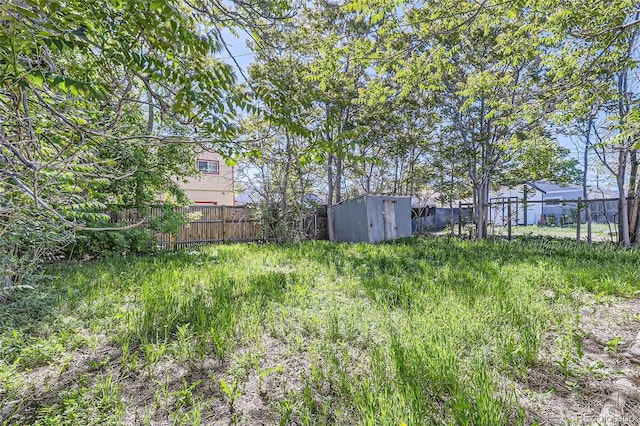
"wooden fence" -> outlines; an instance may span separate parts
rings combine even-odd
[[[171,210],[180,214],[187,219],[187,223],[180,225],[177,234],[165,233],[157,233],[158,242],[164,248],[177,248],[200,244],[251,241],[257,241],[262,239],[262,230],[259,220],[255,219],[254,209],[246,206],[191,206]],[[142,217],[136,209],[127,209],[111,214],[111,222],[126,224],[135,223],[141,221]],[[151,207],[148,221],[147,219],[143,226],[150,226],[150,221],[166,217],[167,211],[160,207]]]

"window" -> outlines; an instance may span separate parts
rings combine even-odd
[[[198,163],[198,169],[199,171],[204,173],[219,174],[219,161],[205,160],[201,160],[199,159],[197,163]]]
[[[557,198],[553,198],[545,199],[545,205],[556,205],[560,204],[563,197],[555,197]]]

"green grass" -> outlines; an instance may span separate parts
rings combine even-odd
[[[547,237],[559,239],[563,238],[576,240],[577,234],[577,225],[573,224],[564,226],[540,226],[536,225],[522,226],[512,226],[512,235],[515,237]],[[617,242],[617,227],[615,223],[610,225],[598,223],[592,223],[592,241],[597,242]],[[506,226],[497,226],[495,227],[490,227],[490,234],[497,236],[506,237],[508,232]],[[581,226],[580,238],[582,242],[587,240],[587,224],[583,223]]]
[[[115,257],[88,264],[69,264],[50,270],[51,281],[0,307],[0,420],[10,424],[103,424],[138,423],[205,424],[223,420],[242,424],[252,422],[249,393],[259,394],[263,405],[262,422],[314,424],[520,424],[528,420],[508,383],[526,380],[526,370],[540,361],[538,354],[552,332],[570,351],[578,311],[584,297],[637,296],[640,289],[640,258],[637,251],[621,251],[607,245],[589,246],[553,241],[478,242],[421,238],[376,245],[314,242],[286,246],[258,245],[208,246],[192,252],[165,253],[151,257]]]

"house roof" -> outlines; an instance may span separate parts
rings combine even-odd
[[[548,182],[544,181],[537,181],[533,182],[526,182],[527,185],[531,186],[544,194],[553,193],[579,192],[582,191],[582,187],[578,185],[568,184],[562,185]]]
[[[589,191],[589,198],[592,199],[601,199],[614,198],[618,198],[618,192],[616,191],[600,190],[596,188],[590,188]]]
[[[430,206],[443,207],[446,205],[441,202],[442,193],[438,192],[433,192],[427,196],[423,195],[417,195],[411,197],[411,207],[423,207]],[[454,201],[457,203],[457,200]]]

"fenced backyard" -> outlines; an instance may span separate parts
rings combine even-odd
[[[179,225],[177,233],[156,233],[159,245],[163,248],[179,248],[194,245],[209,243],[244,242],[257,241],[263,239],[264,235],[260,220],[256,218],[255,209],[245,206],[190,206],[181,208],[176,208],[172,211],[184,216],[186,223]],[[159,207],[151,207],[147,220],[135,209],[127,209],[111,214],[111,222],[125,224],[137,223],[144,220],[143,226],[149,226],[151,220],[160,219],[166,214],[166,209]]]
[[[547,236],[559,238],[573,238],[577,241],[617,241],[618,199],[581,200],[581,199],[556,201],[549,200],[541,201],[503,200],[490,202],[489,234],[494,237],[511,239],[520,236]],[[155,233],[161,248],[180,248],[199,244],[262,241],[273,241],[277,225],[260,220],[257,206],[207,206],[196,205],[170,210],[187,219],[174,233]],[[455,208],[435,208],[421,209],[425,214],[414,219],[414,233],[420,234],[444,232],[466,238],[473,234],[473,204],[460,202]],[[294,227],[304,239],[326,239],[326,207],[304,213],[297,221]],[[131,224],[144,221],[143,226],[149,226],[152,220],[162,220],[168,209],[158,206],[151,208],[146,220],[136,209],[126,209],[110,214],[112,223]],[[545,217],[527,221],[525,212],[537,206]]]
[[[110,256],[90,262],[64,262],[50,271],[46,282],[1,305],[0,309],[0,424],[21,425],[104,424],[146,424],[457,424],[490,425],[576,424],[575,419],[598,419],[610,397],[625,398],[617,391],[620,380],[634,381],[638,368],[625,356],[640,327],[636,252],[561,241],[540,243],[536,241],[472,241],[453,238],[416,238],[387,244],[304,242],[296,245],[230,244],[141,256]],[[626,424],[640,424],[640,393],[630,389],[624,413]]]
[[[143,222],[142,226],[150,227],[152,221],[160,220],[167,215],[167,211],[178,214],[184,218],[185,222],[179,225],[176,233],[158,232],[155,235],[160,246],[165,249],[186,247],[194,245],[213,243],[268,241],[275,239],[277,223],[270,223],[259,218],[258,209],[254,206],[220,206],[214,205],[208,206],[194,205],[188,207],[169,209],[159,206],[151,207],[149,213],[146,218],[135,209],[127,209],[110,213],[111,222],[125,225]],[[303,214],[294,226],[305,239],[323,239],[326,232],[326,210],[318,209]]]
[[[489,203],[489,231],[491,235],[498,237],[505,237],[510,240],[516,236],[531,235],[561,238],[573,238],[577,241],[607,241],[616,242],[618,238],[617,224],[619,212],[617,198],[585,200],[579,198],[563,200],[519,200],[505,199]],[[459,203],[454,220],[457,227],[457,235],[463,237],[468,230],[469,226],[474,224],[473,215],[473,203]],[[531,209],[539,213],[534,220],[528,219]],[[630,210],[632,207],[631,200],[628,200]]]

